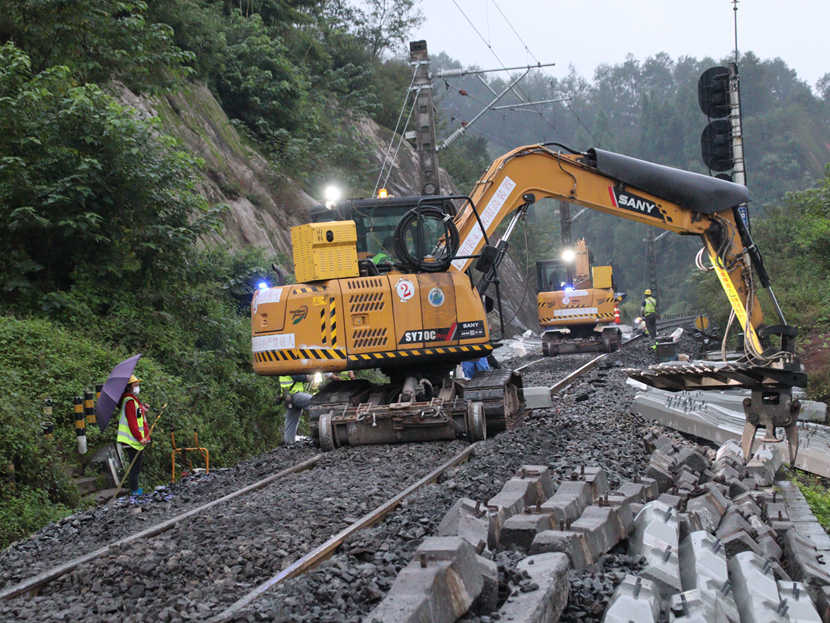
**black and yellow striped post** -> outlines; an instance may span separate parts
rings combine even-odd
[[[80,396],[75,396],[73,402],[73,406],[75,426],[76,435],[79,453],[84,455],[87,451],[87,441],[85,431],[85,421],[83,403],[83,398]]]
[[[97,384],[95,387],[95,400],[96,404],[99,399],[103,388],[103,384]]]
[[[85,414],[86,425],[92,425],[96,424],[96,416],[95,412],[93,395],[94,395],[92,391],[85,391],[84,396],[84,416]]]
[[[54,424],[52,416],[53,416],[53,401],[47,397],[44,401],[42,412],[44,418],[41,423],[41,428],[44,436],[49,440],[53,439]]]

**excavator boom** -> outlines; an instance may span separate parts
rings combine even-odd
[[[479,214],[469,205],[454,220],[460,237],[459,258],[452,263],[452,270],[466,271],[485,243],[484,229],[489,237],[526,195],[561,199],[612,215],[682,234],[701,235],[721,284],[738,319],[757,353],[763,350],[758,332],[764,320],[758,299],[752,295],[750,267],[733,209],[748,200],[748,191],[744,186],[703,175],[676,169],[593,148],[585,153],[565,153],[540,144],[517,148],[495,160],[483,177],[478,181],[471,197],[473,204],[479,207]]]

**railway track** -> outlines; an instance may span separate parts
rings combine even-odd
[[[315,468],[322,456],[318,454],[266,477],[235,491],[164,520],[140,531],[110,542],[87,553],[68,560],[0,590],[0,601],[7,601],[25,595],[34,596],[45,590],[47,585],[81,567],[117,554],[131,547],[139,546],[147,540],[172,530],[177,526],[219,506],[260,490],[291,474]],[[345,528],[261,584],[252,592],[238,600],[215,618],[216,621],[229,620],[230,615],[244,607],[257,596],[288,578],[292,577],[319,563],[349,536],[378,520],[419,487],[438,478],[442,473],[462,460],[466,459],[472,451],[472,446],[468,446],[441,466]],[[556,385],[558,389],[570,383],[577,377],[595,366],[601,357],[596,357],[567,376]]]
[[[434,464],[466,458],[472,449],[460,441],[413,449],[405,446],[373,447],[315,456],[244,488],[46,570],[27,580],[1,590],[0,619],[53,620],[57,612],[81,620],[109,620],[117,613],[134,611],[130,603],[141,602],[141,620],[165,620],[187,601],[192,613],[203,619],[225,609],[250,587],[258,585],[285,569],[290,569],[308,550],[316,550],[315,564],[325,555],[318,547],[331,545],[327,536],[341,532],[342,525],[356,523],[361,527],[383,516],[406,496],[395,496],[390,503],[389,495],[416,484],[435,471]],[[384,479],[364,477],[370,470],[385,471]],[[401,472],[388,468],[405,461],[410,468]],[[60,602],[72,604],[66,609],[54,608]],[[76,596],[83,596],[84,608],[80,609]],[[137,512],[136,523],[143,524]]]
[[[537,462],[569,470],[575,456],[605,464],[612,482],[630,477],[647,462],[645,453],[638,448],[642,425],[626,411],[629,399],[618,359],[632,358],[625,352],[593,357],[569,355],[526,366],[529,382],[563,389],[572,383],[582,387],[564,395],[555,408],[533,413],[530,424],[472,446],[459,442],[345,448],[300,462],[306,471],[283,470],[264,484],[255,483],[231,497],[227,495],[118,540],[92,549],[88,555],[69,557],[29,578],[0,588],[0,617],[24,620],[110,620],[127,612],[137,613],[134,620],[211,619],[215,621],[244,620],[253,612],[268,619],[278,615],[290,620],[357,620],[375,604],[422,537],[431,533],[450,504],[463,492],[478,498],[494,493],[520,464]],[[587,389],[595,395],[577,403],[574,397]],[[350,597],[337,597],[336,584],[345,582],[343,589]],[[140,512],[135,513],[135,523],[143,525]],[[599,402],[603,413],[593,412]]]

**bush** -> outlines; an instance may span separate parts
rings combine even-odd
[[[151,405],[150,424],[166,404],[145,459],[141,485],[149,488],[170,479],[170,432],[176,430],[179,446],[190,445],[194,429],[198,431],[201,444],[209,449],[212,466],[228,465],[277,445],[282,419],[274,380],[253,374],[250,364],[249,299],[253,287],[261,278],[273,278],[260,251],[233,255],[217,250],[194,253],[182,268],[185,280],[148,286],[146,296],[124,296],[105,302],[95,294],[97,284],[80,279],[71,289],[44,297],[44,307],[53,319],[0,316],[0,383],[0,493],[0,515],[16,513],[21,521],[11,524],[2,539],[18,538],[76,507],[79,499],[67,476],[72,469],[84,468],[95,451],[115,440],[117,418],[101,433],[96,426],[87,429],[88,454],[77,455],[72,412],[72,397],[103,381],[115,364],[139,351],[144,354],[136,370],[143,382],[141,399]],[[54,401],[55,440],[47,441],[40,432],[42,400],[47,396]]]

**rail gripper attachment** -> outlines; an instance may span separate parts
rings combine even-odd
[[[782,388],[752,389],[751,396],[744,399],[743,404],[746,420],[741,439],[741,447],[746,460],[750,457],[757,429],[760,425],[766,429],[762,443],[777,443],[783,441],[775,435],[776,427],[784,428],[787,441],[790,464],[794,464],[797,454],[799,445],[797,421],[801,406],[799,399],[792,399],[792,388]]]

